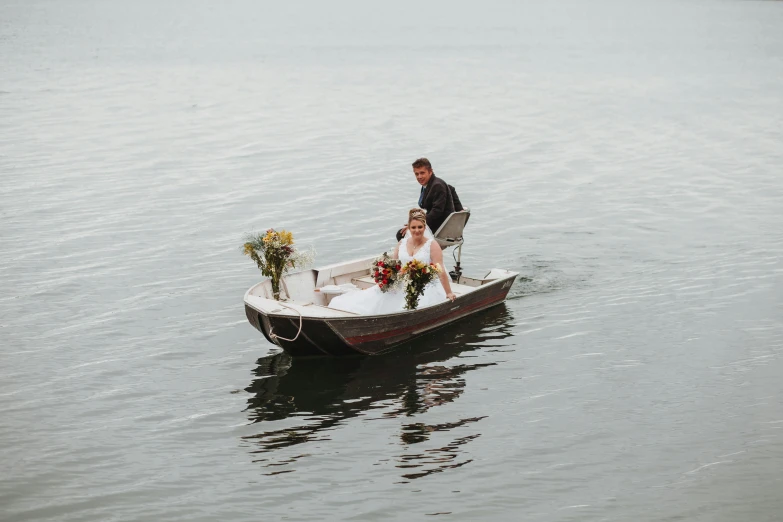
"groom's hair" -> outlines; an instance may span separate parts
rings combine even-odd
[[[413,162],[412,167],[415,168],[427,167],[428,169],[432,170],[432,167],[430,161],[426,158],[419,158]]]

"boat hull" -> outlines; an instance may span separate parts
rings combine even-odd
[[[282,314],[278,315],[257,310],[246,303],[245,308],[248,321],[271,342],[279,346],[292,356],[347,356],[360,354],[371,355],[384,353],[403,343],[503,302],[516,278],[516,273],[508,277],[490,281],[452,302],[448,301],[438,305],[417,310],[384,315],[329,318],[303,317],[301,332],[299,332],[299,317]],[[287,342],[279,337],[293,340]]]

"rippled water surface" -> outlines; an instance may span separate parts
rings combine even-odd
[[[417,520],[429,515],[451,520],[778,521],[783,504],[783,1],[415,2],[271,2],[5,0],[0,9],[0,520]],[[242,294],[262,276],[238,250],[244,233],[272,226],[289,228],[324,264],[383,251],[419,193],[409,163],[426,155],[472,210],[463,264],[470,275],[498,266],[522,273],[506,303],[378,358],[292,360],[264,340],[244,318]]]

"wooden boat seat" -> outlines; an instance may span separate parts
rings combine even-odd
[[[316,275],[315,288],[319,288],[329,284],[341,284],[350,281],[355,274],[366,273],[375,259],[375,256],[373,256],[327,266],[315,270]]]
[[[371,287],[371,286],[375,285],[375,281],[371,275],[368,275],[360,277],[352,278],[351,281],[353,284],[362,289]]]

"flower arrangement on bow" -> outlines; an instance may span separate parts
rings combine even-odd
[[[280,282],[284,274],[291,269],[304,266],[313,261],[314,251],[300,251],[294,245],[293,234],[285,230],[277,231],[273,229],[269,229],[261,234],[250,234],[246,236],[243,248],[243,253],[251,258],[257,265],[263,275],[269,277],[271,281],[273,296],[275,300],[280,300]]]
[[[402,266],[400,261],[396,259],[392,259],[385,251],[384,254],[378,258],[373,262],[372,271],[373,279],[378,285],[380,289],[384,293],[397,286],[402,282],[400,274]]]
[[[402,271],[404,277],[407,282],[405,294],[405,309],[410,310],[415,310],[418,306],[419,299],[423,293],[426,286],[439,276],[442,271],[440,264],[428,263],[424,263],[415,259],[413,259],[403,266]]]

